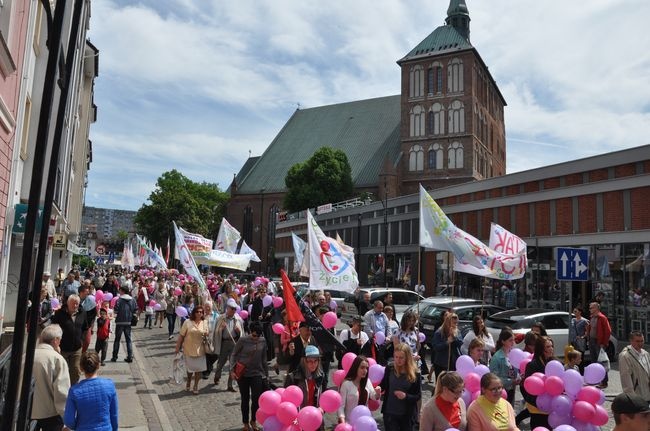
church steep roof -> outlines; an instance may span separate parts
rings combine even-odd
[[[444,25],[438,27],[415,47],[404,57],[398,61],[398,64],[408,60],[435,54],[439,54],[448,52],[474,48],[452,25]]]
[[[284,180],[289,169],[295,164],[309,159],[315,151],[324,146],[342,150],[346,153],[351,167],[353,184],[356,188],[377,185],[379,175],[386,157],[393,161],[397,159],[400,149],[400,96],[396,95],[305,109],[296,110],[259,159],[249,171],[237,188],[237,194],[257,194],[263,188],[266,193],[287,191]]]

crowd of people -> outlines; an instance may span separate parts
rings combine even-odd
[[[275,388],[268,372],[282,373],[285,387],[299,387],[303,394],[299,408],[318,407],[321,394],[332,388],[340,394],[341,402],[335,413],[339,424],[347,425],[356,406],[363,405],[381,412],[384,430],[517,430],[520,423],[529,419],[531,429],[550,429],[548,408],[540,408],[537,396],[526,390],[525,380],[537,373],[545,373],[545,366],[556,357],[556,347],[540,322],[524,338],[525,351],[533,355],[523,368],[514,365],[510,358],[516,343],[513,331],[505,326],[495,341],[479,315],[474,318],[471,329],[462,337],[456,313],[448,311],[429,342],[419,330],[417,313],[405,312],[398,323],[392,304],[361,297],[356,315],[345,329],[336,332],[331,324],[322,324],[338,305],[323,293],[299,294],[295,298],[321,322],[316,328],[311,320],[289,321],[282,286],[262,277],[244,281],[228,275],[206,274],[203,289],[198,281],[175,270],[157,272],[147,268],[130,272],[72,271],[64,278],[59,273],[55,284],[45,272],[40,305],[31,309],[39,313],[39,339],[34,368],[36,383],[33,417],[41,429],[118,429],[117,398],[113,382],[96,376],[108,355],[108,340],[111,333],[115,334],[110,361],[118,361],[122,336],[126,345],[125,362],[133,362],[131,327],[162,328],[166,321],[169,341],[178,333],[173,350],[177,363],[182,363],[185,371],[185,391],[198,396],[200,383],[214,374],[212,384],[219,387],[227,365],[226,391],[239,392],[243,431],[256,431],[262,427],[258,404],[263,393]],[[611,405],[618,430],[633,429],[628,424],[650,423],[650,355],[643,349],[644,335],[635,331],[619,356],[624,394]],[[583,318],[580,306],[575,307],[570,333],[570,347],[565,351],[566,368],[584,372],[585,362],[600,362],[599,355],[608,342],[611,329],[597,302],[590,303],[590,319]],[[485,367],[474,394],[465,389],[469,382],[455,367],[462,355],[469,357],[475,367]],[[434,384],[433,397],[423,404],[421,397],[425,378]],[[370,378],[376,363],[386,368],[380,381]],[[516,415],[515,394],[519,389],[526,406]],[[607,388],[607,375],[598,384],[598,388]],[[89,350],[92,333],[96,335],[94,350]],[[432,352],[431,362],[426,361],[426,349]],[[591,356],[583,363],[583,355],[589,350]],[[355,356],[345,364],[348,352]],[[331,334],[331,338],[321,336],[325,330]],[[89,415],[96,419],[90,428]]]

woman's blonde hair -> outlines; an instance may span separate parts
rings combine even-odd
[[[406,343],[401,343],[394,347],[394,353],[400,352],[404,353],[405,359],[405,364],[403,369],[398,369],[396,365],[394,365],[395,374],[398,376],[401,374],[405,374],[409,382],[412,383],[416,381],[416,366],[411,349]]]
[[[454,317],[458,318],[458,317],[455,313],[451,312],[446,315],[444,320],[441,326],[441,332],[445,337],[449,337],[451,335],[455,335],[454,336],[458,335],[458,328],[455,329],[453,334],[452,334],[451,329],[452,322],[453,318]]]
[[[464,385],[464,381],[462,377],[457,372],[453,371],[443,371],[438,377],[433,396],[434,398],[438,396],[442,393],[442,389],[445,387],[452,391],[456,390],[459,386]]]

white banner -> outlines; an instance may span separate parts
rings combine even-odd
[[[231,253],[236,253],[237,245],[241,238],[240,233],[223,217],[215,246],[215,249],[225,251]]]
[[[294,268],[293,272],[300,272],[303,265],[303,261],[307,244],[306,242],[293,232],[292,233],[292,242],[294,250],[295,257],[294,262]]]
[[[178,253],[179,259],[184,268],[186,273],[194,278],[198,282],[201,289],[205,289],[206,285],[193,257],[186,243],[183,235],[180,231],[175,222],[173,222],[175,233],[175,238],[176,242],[175,247]]]
[[[251,254],[234,254],[219,250],[211,250],[210,255],[206,258],[202,258],[196,259],[197,263],[201,264],[245,271],[249,266],[251,258]]]
[[[353,293],[358,287],[358,277],[353,263],[347,259],[341,247],[335,239],[325,236],[313,217],[308,210],[307,215],[309,254],[309,283],[311,288],[318,289],[334,289]]]
[[[251,260],[255,262],[261,262],[261,260],[253,249],[252,250],[244,240],[242,244],[239,255],[249,255]]]

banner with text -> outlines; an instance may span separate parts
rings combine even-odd
[[[175,222],[173,222],[176,243],[175,247],[180,261],[184,268],[186,273],[194,278],[198,282],[201,289],[205,289],[206,285],[193,257],[185,241],[184,236],[181,231],[177,226]]]

